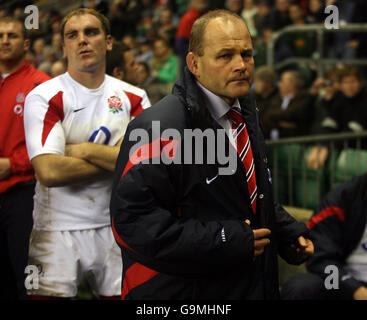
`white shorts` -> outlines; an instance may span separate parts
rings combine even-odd
[[[29,259],[29,265],[37,266],[39,271],[38,280],[38,288],[33,288],[27,291],[29,295],[39,295],[59,297],[72,297],[76,296],[79,284],[85,275],[91,287],[97,294],[105,296],[114,296],[121,295],[122,262],[121,255],[121,251],[116,243],[110,226],[105,227],[78,231],[55,231],[33,230],[30,238]]]

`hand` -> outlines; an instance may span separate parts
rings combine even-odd
[[[9,158],[0,158],[0,180],[3,180],[7,178],[11,175],[12,171],[11,170],[11,166]]]
[[[360,287],[354,292],[353,297],[354,300],[367,300],[367,287],[363,286]]]
[[[280,121],[279,124],[280,127],[287,129],[292,129],[297,128],[297,126],[294,122],[284,121]]]
[[[302,236],[300,236],[295,243],[291,244],[288,250],[288,254],[290,258],[293,262],[295,264],[299,264],[306,260],[309,256],[313,255],[314,251],[314,247],[313,242],[309,239],[307,239]]]
[[[312,148],[312,149],[306,160],[308,168],[315,170],[319,169],[324,167],[328,154],[328,148],[326,147],[320,146],[316,146]]]
[[[270,244],[270,240],[271,239],[265,238],[271,234],[271,230],[266,228],[262,228],[260,229],[255,229],[253,230],[254,236],[254,255],[253,259],[254,261],[257,256],[259,256],[264,252],[264,248],[268,245]],[[245,222],[249,225],[250,225],[250,221],[249,220],[245,220]]]
[[[65,146],[65,151],[64,155],[67,156],[81,159],[85,160],[86,158],[86,152],[87,148],[86,147],[86,143],[81,143],[79,144],[69,144]]]
[[[347,47],[358,48],[360,44],[361,43],[357,40],[352,40],[346,43],[346,45]]]
[[[324,83],[324,79],[322,78],[317,78],[312,84],[310,90],[310,94],[315,96],[318,95],[319,91],[323,88]]]

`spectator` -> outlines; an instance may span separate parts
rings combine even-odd
[[[266,66],[262,66],[257,68],[255,72],[254,79],[254,93],[256,102],[259,110],[259,116],[262,123],[264,114],[271,108],[278,99],[278,90],[276,86],[276,76],[274,70],[270,67]]]
[[[156,26],[157,30],[157,33],[158,37],[165,39],[169,44],[172,48],[174,45],[174,39],[176,31],[176,29],[173,23],[173,19],[172,12],[169,8],[164,8],[161,12],[161,14]]]
[[[326,52],[330,58],[341,58],[348,59],[355,58],[357,55],[360,42],[361,38],[358,33],[342,32],[333,33],[327,34],[326,41],[326,47],[330,49]],[[333,0],[327,0],[326,3],[328,5],[334,5],[338,7],[339,17],[339,23],[342,24],[366,21],[363,13],[362,12],[363,18],[360,17],[359,3],[355,1]],[[365,32],[362,37],[365,38]],[[365,53],[362,55],[365,56]]]
[[[364,84],[364,80],[360,71],[356,66],[344,66],[340,72],[340,89],[341,93],[337,93],[335,85],[330,87],[329,91],[321,103],[321,107],[323,118],[318,122],[317,133],[323,133],[352,132],[359,132],[362,130],[367,130],[367,89]],[[319,146],[312,149],[307,161],[309,167],[315,169],[323,167],[327,159],[329,149],[325,146]]]
[[[33,170],[27,154],[23,122],[23,112],[25,98],[34,87],[49,79],[47,75],[33,68],[26,60],[25,55],[30,46],[30,41],[24,27],[24,22],[8,17],[0,18],[0,74],[1,78],[0,95],[1,106],[0,129],[0,259],[0,272],[3,276],[0,288],[0,300],[26,299],[25,280],[25,269],[27,265],[29,240],[32,227],[32,218],[33,200],[35,179]]]
[[[275,5],[275,7],[271,9],[270,16],[269,20],[270,28],[276,31],[291,24],[291,21],[289,17],[289,13],[290,1],[288,0],[276,0]]]
[[[152,71],[152,75],[155,80],[155,83],[157,83],[157,87],[163,96],[171,92],[173,85],[177,79],[179,72],[180,67],[178,58],[173,54],[172,50],[166,40],[162,39],[158,39],[154,41],[153,48],[153,54],[152,58],[150,62],[150,66]]]
[[[107,15],[108,13],[108,1],[102,0],[83,0],[82,5],[83,8],[89,8],[94,9],[103,14],[103,15]]]
[[[243,0],[226,0],[225,3],[224,7],[228,10],[239,15],[241,15],[241,13],[243,9]]]
[[[315,119],[311,130],[312,134],[317,134],[328,133],[327,128],[322,127],[328,123],[327,117],[336,101],[342,98],[342,94],[340,90],[340,84],[342,69],[336,66],[334,66],[327,70],[323,78],[319,78],[315,80],[310,89],[310,93],[315,97]],[[328,148],[324,145],[317,145],[312,147],[307,159],[307,166],[310,168],[315,170],[324,165],[328,155]]]
[[[62,59],[55,61],[52,65],[50,70],[50,74],[53,78],[54,77],[58,76],[66,72],[67,67],[65,62],[64,59]]]
[[[298,5],[302,10],[304,14],[306,14],[308,10],[308,5],[310,1],[311,0],[292,0],[292,2]]]
[[[106,73],[109,75],[134,85],[137,85],[136,74],[136,67],[135,58],[130,49],[130,48],[123,44],[124,43],[114,42],[112,50],[107,52],[106,61]]]
[[[52,34],[51,46],[55,49],[56,52],[55,53],[56,59],[61,59],[63,56],[62,41],[62,37],[60,32],[58,32]]]
[[[208,0],[190,0],[190,10],[185,14],[181,18],[176,32],[175,39],[175,47],[174,45],[175,52],[180,59],[182,68],[185,64],[186,56],[188,52],[188,48],[191,29],[194,22],[198,18],[207,10],[209,2]]]
[[[278,84],[279,90],[279,95],[272,106],[264,113],[263,120],[264,129],[266,137],[275,140],[279,138],[290,137],[307,134],[313,120],[314,113],[313,111],[312,98],[303,88],[303,80],[298,72],[293,70],[285,71],[281,74]]]
[[[37,38],[33,43],[33,51],[35,54],[35,59],[34,63],[37,68],[44,60],[44,58],[43,54],[45,46],[45,42],[43,38]]]
[[[151,60],[153,53],[152,44],[150,40],[146,39],[141,39],[140,42],[138,51],[136,54],[136,59],[140,61],[148,62]]]
[[[210,0],[208,6],[208,10],[223,9],[225,9],[225,0]]]
[[[142,11],[142,16],[148,15],[153,17],[156,8],[156,4],[154,0],[143,0],[141,1]]]
[[[136,35],[138,39],[147,39],[151,40],[152,39],[156,36],[156,29],[154,25],[153,18],[151,15],[143,15],[141,20],[136,30]]]
[[[56,58],[56,54],[57,52],[55,47],[50,46],[46,46],[43,51],[43,62],[39,64],[38,69],[50,75],[50,71],[53,63],[55,62]]]
[[[315,246],[315,252],[306,265],[308,273],[297,275],[289,279],[283,286],[281,292],[282,299],[297,300],[367,300],[367,217],[366,213],[367,193],[367,173],[346,182],[329,192],[320,203],[307,225],[310,230],[310,236]],[[325,285],[326,277],[331,273],[327,271],[327,267],[337,268],[332,272],[335,277],[332,282],[338,288],[328,289]]]
[[[323,122],[323,127],[326,132],[343,132],[350,131],[357,132],[367,129],[367,90],[364,84],[364,79],[359,69],[354,66],[347,65],[342,70],[340,77],[340,88],[342,95],[340,98],[336,99],[329,110],[327,118]]]
[[[154,104],[164,97],[163,96],[160,89],[158,84],[154,82],[154,78],[151,76],[151,72],[150,67],[148,63],[143,61],[139,61],[141,62],[137,62],[136,75],[137,82],[137,86],[143,89],[147,92],[149,99],[152,104]]]
[[[256,28],[256,21],[258,14],[258,8],[256,5],[255,0],[245,0],[243,1],[244,3],[243,8],[241,13],[241,17],[243,18],[247,25],[251,36],[252,36],[254,40],[258,36],[258,32]]]
[[[312,55],[315,51],[316,47],[316,41],[314,32],[299,31],[301,32],[293,32],[288,34],[283,37],[283,45],[287,46],[289,50],[289,57],[312,57]],[[305,16],[301,7],[297,4],[291,4],[289,7],[289,16],[291,20],[292,26],[304,26],[306,23]]]
[[[142,7],[140,1],[136,0],[111,0],[109,7],[109,18],[111,25],[111,34],[114,39],[119,40],[126,35],[131,35],[135,36],[136,34],[137,25],[141,18],[142,11]]]
[[[7,12],[5,8],[0,8],[0,18],[2,18],[6,16],[7,16]]]
[[[364,58],[366,57],[367,49],[367,44],[366,33],[362,32],[358,32],[354,34],[353,33],[353,38],[351,42],[350,41],[349,46],[354,46],[356,52],[355,55],[356,57],[365,59]],[[367,10],[367,2],[363,0],[355,0],[355,6],[353,14],[352,21],[354,23],[362,23],[366,24],[367,20],[365,13]]]
[[[262,34],[264,28],[268,28],[272,30],[271,28],[270,19],[271,6],[269,0],[259,0],[259,3],[257,7],[258,9],[258,13],[255,17],[255,27],[259,36]]]
[[[322,0],[310,0],[308,5],[308,9],[307,20],[309,23],[321,23],[323,22],[325,18],[325,14],[324,12],[325,8],[324,1]]]
[[[273,34],[273,30],[270,28],[266,28],[262,29],[261,37],[259,37],[256,41],[256,45],[255,60],[256,66],[260,67],[267,64],[267,48]],[[279,59],[277,55],[278,50],[275,50],[275,61],[278,61]]]
[[[134,56],[137,54],[138,54],[139,48],[137,39],[131,35],[125,35],[122,39],[122,43],[128,47],[131,51]]]
[[[151,82],[151,74],[149,64],[145,62],[141,61],[136,63],[136,70],[137,86],[138,86],[145,89],[147,85]]]

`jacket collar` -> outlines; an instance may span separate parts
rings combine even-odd
[[[6,79],[9,79],[14,76],[20,73],[21,73],[27,69],[31,68],[30,67],[30,63],[27,61],[20,66],[14,71],[7,76]]]
[[[204,94],[197,84],[194,76],[185,65],[181,78],[175,83],[172,93],[182,100],[190,117],[192,124],[194,128],[200,128],[204,129],[210,127],[217,127],[215,119],[214,120],[206,106],[206,100]],[[255,101],[248,95],[239,99],[242,115],[244,116],[247,126],[252,128],[254,132],[254,125],[256,122]]]

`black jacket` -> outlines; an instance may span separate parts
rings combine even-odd
[[[344,267],[346,260],[360,242],[362,236],[366,226],[367,214],[367,174],[356,177],[346,182],[329,192],[322,201],[312,217],[308,223],[310,230],[310,235],[315,247],[315,254],[307,261],[307,267],[309,271],[317,274],[324,278],[329,275],[325,272],[325,268],[329,265],[337,266],[339,270],[339,279],[340,289],[352,298],[354,291],[363,284],[347,274],[347,272]]]
[[[223,167],[219,162],[199,164],[152,164],[136,163],[136,157],[144,155],[157,160],[157,149],[141,146],[146,152],[135,151],[137,142],[132,137],[133,129],[146,129],[153,146],[160,146],[159,152],[163,155],[171,154],[166,148],[168,140],[158,136],[168,127],[180,131],[181,137],[173,137],[172,141],[177,140],[176,159],[188,154],[181,148],[185,144],[184,129],[207,128],[219,129],[217,122],[211,118],[204,102],[202,94],[191,73],[186,69],[182,79],[174,86],[173,93],[142,113],[129,124],[118,158],[110,209],[114,235],[122,250],[123,262],[123,280],[122,297],[126,299],[278,299],[277,251],[285,252],[284,248],[300,235],[308,232],[306,225],[296,222],[279,204],[274,206],[264,140],[258,124],[258,118],[253,101],[244,99],[240,101],[250,137],[255,163],[258,190],[257,215],[252,214],[243,165],[235,152],[237,169],[233,175],[219,175],[211,184],[206,183],[218,174],[219,167]],[[254,241],[252,228],[271,228],[271,243],[265,250],[264,254],[253,261]],[[155,130],[152,121],[159,121],[161,130]],[[225,135],[227,151],[231,147],[228,139]],[[251,228],[245,223],[245,219],[251,220]],[[208,148],[215,148],[217,141]],[[284,252],[283,258],[288,259]],[[204,142],[204,151],[207,146]]]
[[[362,87],[360,91],[357,95],[352,98],[348,98],[343,94],[338,94],[334,100],[333,98],[331,105],[327,108],[327,112],[326,116],[331,119],[335,122],[334,126],[327,126],[328,121],[322,123],[323,131],[327,133],[340,132],[357,132],[362,129],[363,130],[367,130],[367,87]],[[359,129],[354,129],[352,124],[355,123],[358,125]]]
[[[290,101],[288,106],[284,111],[281,107],[282,99],[279,93],[272,101],[272,104],[264,112],[262,118],[265,137],[270,139],[270,133],[272,129],[279,129],[279,138],[285,138],[299,136],[308,134],[309,128],[314,118],[313,99],[306,91],[300,91]],[[297,126],[293,128],[283,127],[279,124],[282,121],[291,122]]]

